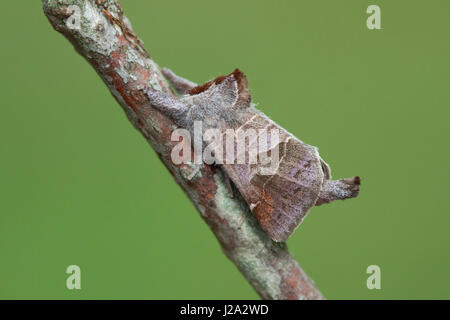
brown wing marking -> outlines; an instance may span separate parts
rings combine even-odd
[[[319,156],[316,148],[303,143],[295,138],[291,138],[287,143],[286,148],[286,154],[280,164],[277,174],[268,177],[263,185],[262,195],[259,203],[254,207],[253,212],[258,218],[263,228],[269,235],[273,239],[277,241],[285,241],[295,230],[305,217],[310,208],[314,206],[318,198],[323,181],[323,174]],[[251,182],[251,186],[258,185],[263,181],[258,180],[264,176],[256,175]]]
[[[274,241],[286,241],[302,221],[309,210],[317,200],[324,177],[319,156],[316,148],[303,143],[293,136],[280,143],[280,157],[280,162],[277,173],[269,176],[258,174],[256,169],[249,165],[224,165],[225,170],[239,190],[257,218],[261,226]]]

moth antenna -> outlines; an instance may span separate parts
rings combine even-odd
[[[189,80],[184,78],[177,75],[171,70],[167,68],[163,68],[161,71],[165,77],[170,83],[174,88],[178,94],[182,95],[186,94],[192,89],[197,86],[197,84]]]
[[[162,112],[162,113],[171,118],[175,121],[182,119],[188,110],[187,106],[178,100],[162,92],[152,89],[148,89],[146,93],[149,99],[150,104]]]
[[[361,180],[359,176],[356,177],[338,180],[324,180],[319,196],[319,198],[316,203],[316,206],[331,202],[335,200],[342,200],[355,197],[359,194],[360,184]]]

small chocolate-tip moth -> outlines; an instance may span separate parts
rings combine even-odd
[[[331,202],[335,200],[356,197],[359,191],[360,180],[359,176],[338,180],[331,180],[330,168],[321,158],[316,147],[306,144],[272,121],[252,104],[246,76],[237,69],[231,74],[219,77],[202,85],[198,85],[178,76],[168,69],[163,69],[163,73],[180,96],[180,100],[156,90],[150,89],[145,91],[151,104],[173,120],[177,126],[188,130],[192,135],[194,122],[202,120],[203,130],[214,127],[219,129],[223,133],[228,129],[240,130],[249,128],[270,130],[274,128],[279,131],[279,138],[272,141],[268,139],[269,145],[265,152],[278,148],[280,156],[276,171],[271,174],[261,174],[260,165],[248,163],[227,163],[219,164],[225,174],[234,184],[242,195],[265,232],[275,241],[286,241],[299,225],[313,206]]]

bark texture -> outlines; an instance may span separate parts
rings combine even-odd
[[[98,73],[124,111],[131,122],[142,134],[192,202],[217,238],[226,256],[233,261],[244,276],[263,299],[323,299],[322,295],[289,252],[286,244],[273,242],[259,226],[245,202],[239,194],[232,197],[222,172],[210,166],[204,166],[192,181],[186,178],[192,170],[186,165],[174,165],[171,161],[170,153],[175,144],[170,138],[174,126],[173,122],[151,106],[144,91],[149,88],[157,89],[176,97],[158,66],[151,58],[134,32],[119,3],[115,0],[43,0],[43,9],[53,28],[65,36]],[[78,27],[75,19],[78,14],[81,19]]]

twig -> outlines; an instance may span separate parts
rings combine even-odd
[[[173,127],[173,122],[152,107],[143,91],[151,87],[175,96],[156,63],[152,60],[135,34],[119,3],[115,0],[43,0],[43,9],[54,29],[63,34],[74,46],[77,51],[89,61],[110,90],[112,94],[125,111],[130,121],[144,136],[190,199],[217,238],[226,256],[233,261],[244,276],[263,299],[323,299],[322,295],[288,251],[286,244],[273,242],[261,229],[241,196],[231,196],[222,173],[211,166],[204,166],[198,179],[191,181],[185,178],[190,169],[185,165],[173,165],[169,154],[176,143],[170,140]],[[79,29],[73,19],[75,14],[81,14]]]

